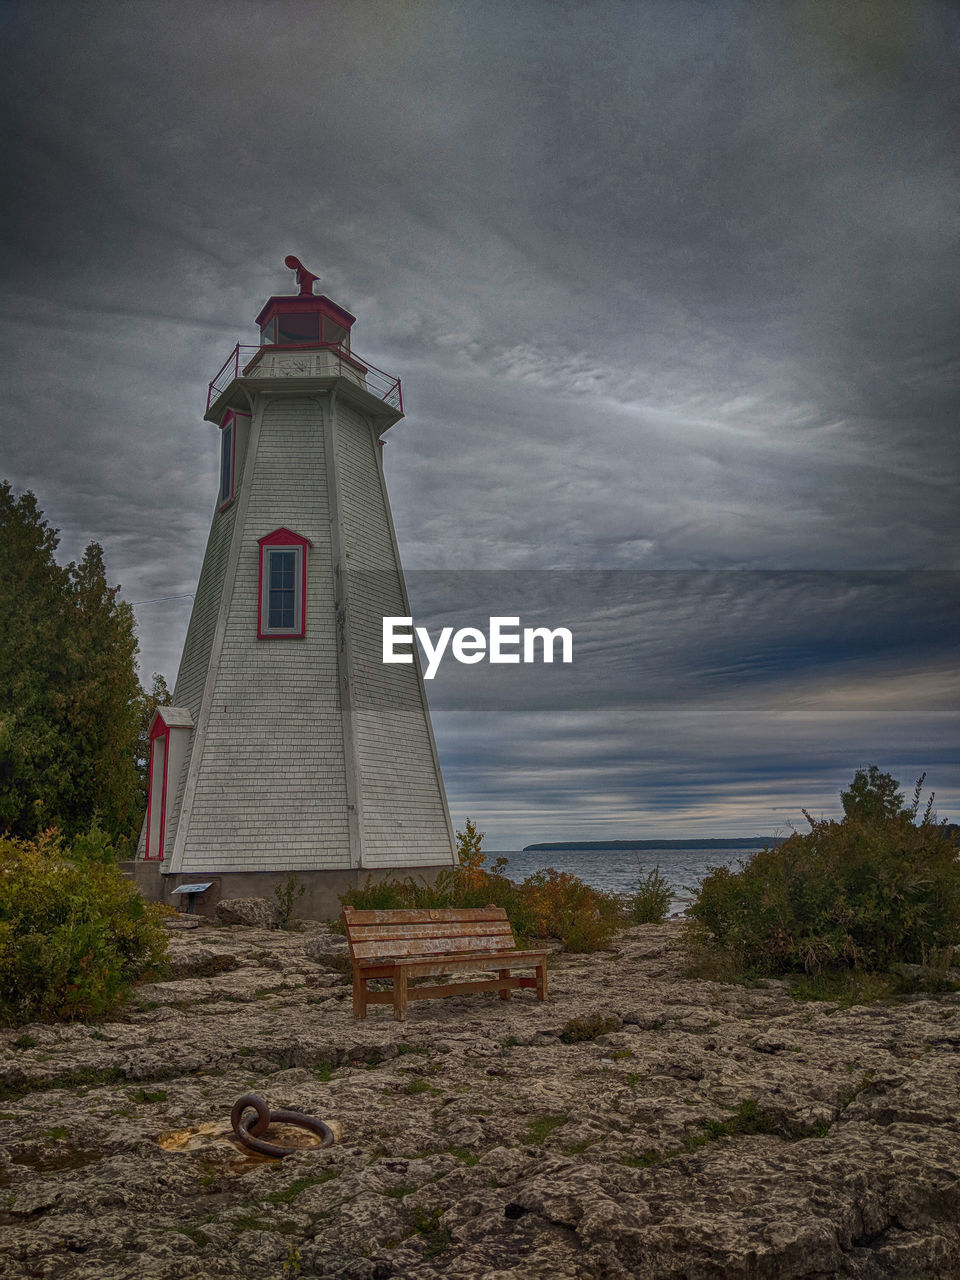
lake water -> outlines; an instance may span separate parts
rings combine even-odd
[[[748,858],[753,850],[720,850],[708,848],[693,849],[613,850],[520,851],[485,851],[488,867],[500,856],[509,860],[505,872],[510,879],[520,881],[538,870],[551,867],[558,871],[571,873],[595,888],[618,893],[629,893],[635,889],[638,879],[657,866],[672,888],[674,897],[670,913],[684,911],[701,879],[714,867],[725,866],[738,869],[738,860]]]

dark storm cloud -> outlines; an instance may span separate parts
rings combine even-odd
[[[127,599],[142,601],[193,591],[214,501],[216,429],[201,422],[207,382],[269,294],[293,288],[281,258],[292,250],[320,275],[323,290],[358,314],[357,349],[404,378],[408,419],[391,433],[385,460],[404,561],[420,568],[887,570],[956,567],[956,132],[960,33],[954,5],[903,0],[796,0],[792,3],[453,3],[73,3],[33,0],[4,7],[10,51],[3,88],[11,194],[0,213],[6,400],[1,473],[36,492],[70,556],[96,537]],[[659,747],[631,774],[630,726],[621,743],[591,732],[559,783],[530,803],[604,816],[638,801],[633,775],[692,821],[694,813],[655,766],[656,752],[720,815],[781,760],[783,796],[837,782],[836,771],[880,755],[922,768],[941,740],[934,721],[909,700],[946,659],[904,635],[895,610],[872,603],[876,649],[852,641],[828,602],[778,615],[771,596],[753,601],[751,626],[730,631],[720,661],[730,673],[726,750],[702,728],[676,731],[719,695],[701,657],[718,638],[701,617],[681,635],[671,684],[675,720],[661,697]],[[764,730],[764,751],[753,751],[749,672],[779,691],[831,675],[849,732],[814,698],[830,743],[821,750],[795,708],[789,741]],[[472,754],[439,728],[450,790],[495,804],[525,771],[499,779],[483,737],[467,732]],[[144,668],[174,674],[188,614],[182,599],[138,607]],[[521,757],[535,761],[560,731],[517,711],[506,717]],[[632,652],[599,679],[602,701],[630,669],[644,654]],[[928,607],[905,586],[921,634]],[[894,672],[897,644],[910,648],[911,671]],[[660,636],[653,607],[642,618]]]

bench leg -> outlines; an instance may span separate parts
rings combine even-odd
[[[365,1019],[366,1015],[366,980],[359,968],[355,966],[353,973],[353,1008],[354,1018],[358,1020]]]
[[[394,1019],[400,1021],[405,1020],[407,1016],[407,973],[405,969],[399,969],[394,971],[393,987]]]
[[[512,993],[511,989],[507,988],[507,989],[499,991],[499,996],[501,1000],[510,1000]],[[510,976],[510,969],[502,969],[498,971],[498,977],[501,979],[508,979]]]
[[[536,969],[537,989],[537,999],[543,1001],[547,999],[547,981],[546,966],[545,962],[541,962]]]

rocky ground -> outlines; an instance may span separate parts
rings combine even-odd
[[[95,1280],[172,1280],[176,1277],[444,1277],[483,1280],[647,1277],[651,1278],[960,1278],[960,993],[850,1008],[795,1002],[780,982],[749,988],[685,978],[675,923],[631,929],[607,953],[553,958],[549,1004],[524,991],[507,1003],[486,995],[411,1003],[409,1021],[398,1025],[384,1006],[354,1023],[340,941],[319,924],[298,932],[205,925],[172,938],[178,979],[139,988],[124,1020],[96,1026],[34,1026],[0,1033],[0,1275]],[[229,1139],[229,1111],[239,1095],[252,1089],[276,1107],[303,1109],[342,1126],[342,1141],[327,1150],[311,1144],[281,1161],[247,1155]]]

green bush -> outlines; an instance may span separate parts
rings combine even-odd
[[[777,848],[762,850],[741,863],[740,872],[718,867],[702,881],[697,899],[688,910],[687,942],[729,963],[734,972],[765,974],[851,970],[886,971],[893,965],[938,962],[960,942],[960,860],[944,826],[931,819],[929,804],[921,822],[916,821],[920,782],[911,807],[903,807],[896,782],[873,767],[869,776],[860,770],[850,791],[843,793],[845,816],[840,822],[810,819],[811,831],[794,834]]]
[[[572,875],[549,869],[535,873],[518,886],[502,874],[507,860],[498,858],[491,869],[486,869],[485,856],[481,850],[482,835],[468,819],[464,832],[458,832],[460,866],[441,870],[432,885],[414,877],[376,881],[369,875],[363,887],[342,894],[339,901],[356,909],[432,908],[502,906],[506,911],[520,947],[533,938],[560,938],[565,950],[583,952],[604,949],[622,923],[622,910],[618,897],[590,887]]]
[[[669,883],[661,874],[658,865],[644,875],[638,865],[638,879],[635,889],[627,898],[626,909],[627,920],[630,924],[659,923],[666,918],[673,896]]]
[[[589,886],[571,874],[550,868],[534,873],[520,885],[519,893],[525,906],[532,914],[533,933],[537,936],[559,938],[565,951],[590,952],[604,949],[622,925],[622,906],[618,897]]]
[[[27,842],[0,837],[0,1025],[15,1025],[42,1019],[78,1019],[105,1014],[116,1006],[136,980],[161,964],[166,946],[161,908],[148,906],[115,865],[103,858],[102,842],[88,836],[75,860],[51,832]]]

